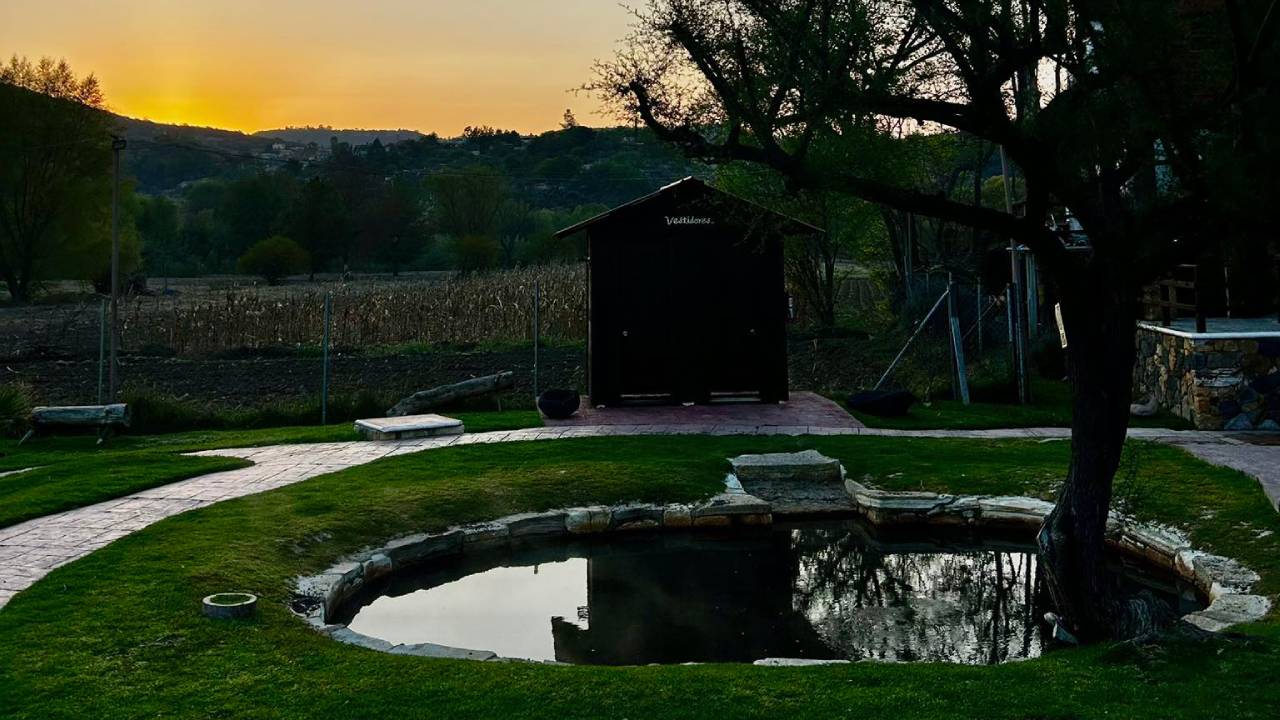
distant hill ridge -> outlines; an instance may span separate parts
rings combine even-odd
[[[308,126],[264,130],[253,133],[253,137],[278,139],[287,142],[305,144],[312,142],[326,146],[334,136],[340,141],[355,146],[371,144],[376,138],[384,145],[424,138],[425,134],[414,130],[404,129],[337,129],[326,126],[312,127]]]

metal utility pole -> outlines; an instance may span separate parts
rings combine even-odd
[[[119,318],[119,295],[120,291],[119,262],[120,249],[119,245],[119,195],[121,154],[128,144],[123,137],[112,135],[113,164],[112,197],[112,240],[110,281],[111,285],[110,302],[110,329],[108,375],[108,393],[109,403],[117,400],[118,384]]]

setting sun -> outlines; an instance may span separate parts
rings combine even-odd
[[[589,78],[592,61],[608,56],[626,30],[629,15],[617,4],[595,0],[477,0],[467,3],[379,0],[354,5],[325,0],[314,2],[145,2],[140,0],[45,2],[13,0],[0,6],[0,54],[64,57],[79,71],[96,73],[102,83],[109,108],[124,115],[160,121],[252,131],[287,126],[326,124],[341,127],[408,128],[454,136],[466,125],[485,124],[534,133],[554,127],[566,107],[572,107],[585,122],[600,124],[594,99],[571,92]]]

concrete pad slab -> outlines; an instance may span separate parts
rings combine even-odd
[[[386,441],[462,434],[465,430],[463,423],[459,420],[435,414],[385,418],[376,418],[357,420],[354,424],[355,430],[368,440]]]

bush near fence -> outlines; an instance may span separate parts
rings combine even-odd
[[[545,341],[582,341],[586,335],[586,295],[585,268],[577,264],[519,269],[431,282],[345,283],[325,288],[247,288],[187,298],[182,296],[160,300],[140,298],[127,304],[122,321],[122,345],[127,349],[164,347],[182,356],[198,356],[243,349],[316,346],[323,335],[323,299],[326,292],[333,292],[332,344],[342,349],[411,344],[457,344],[531,341],[534,282],[541,286],[540,325]]]

